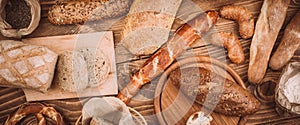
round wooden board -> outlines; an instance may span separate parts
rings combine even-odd
[[[157,117],[161,125],[170,124],[186,124],[186,122],[190,115],[191,115],[195,112],[200,111],[211,112],[211,116],[213,117],[213,121],[210,123],[213,125],[227,125],[238,124],[240,117],[227,116],[217,113],[210,111],[206,108],[203,107],[199,104],[195,103],[192,99],[188,97],[183,93],[176,87],[173,85],[169,79],[167,79],[168,75],[174,68],[173,69],[172,66],[166,71],[166,74],[163,74],[158,83],[155,92],[154,106]],[[199,63],[193,63],[185,65],[181,64],[180,68],[195,67],[199,67],[208,68],[213,71],[216,72],[220,73],[224,73],[223,75],[224,77],[225,75],[227,79],[235,80],[237,76],[232,73],[227,72],[224,68],[218,67],[220,66],[213,65],[209,62],[203,62]]]

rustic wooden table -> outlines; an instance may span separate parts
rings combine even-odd
[[[61,35],[93,32],[108,31],[113,31],[114,35],[117,71],[119,88],[124,87],[129,80],[131,74],[138,69],[149,56],[136,57],[129,53],[120,43],[120,31],[122,30],[124,22],[124,16],[110,20],[90,22],[80,25],[67,25],[61,26],[50,24],[47,18],[47,13],[50,7],[55,4],[55,0],[40,0],[42,11],[42,18],[39,27],[30,35],[24,38],[29,38]],[[231,63],[226,55],[223,48],[214,46],[206,42],[200,40],[198,41],[177,59],[180,59],[195,55],[199,55],[212,56],[220,60],[226,60],[226,63],[236,70],[246,84],[251,92],[255,87],[247,82],[247,71],[249,60],[249,50],[251,39],[240,39],[247,59],[244,63],[238,65]],[[260,111],[252,115],[240,118],[239,123],[242,124],[282,124],[287,123],[300,124],[300,116],[280,116],[275,110],[275,104],[273,101],[269,102],[262,98],[260,99],[263,104]],[[145,118],[149,124],[159,124],[155,114],[153,101],[154,93],[156,87],[157,79],[155,79],[149,84],[145,85],[137,95],[128,105],[141,113]],[[0,124],[3,124],[7,117],[22,104],[26,102],[24,94],[21,89],[9,88],[0,88]],[[263,0],[214,0],[210,1],[204,0],[192,0],[192,2],[203,10],[213,9],[217,10],[224,5],[233,4],[244,6],[250,10],[257,20]],[[81,113],[82,104],[80,100],[86,100],[84,99],[67,99],[65,100],[58,100],[44,101],[42,102],[54,106],[64,116],[68,123],[74,124]],[[185,21],[193,18],[196,14],[189,14],[185,13],[191,8],[185,3],[189,0],[184,0],[177,14],[177,18],[174,23],[172,29],[172,34]],[[266,95],[272,95],[276,81],[279,77],[281,71],[275,71],[268,69],[267,73],[264,79],[265,83],[262,87]],[[233,21],[220,18],[213,32],[218,32],[220,31],[238,33],[238,25]],[[283,29],[300,7],[300,0],[292,0],[288,10],[287,16],[283,27],[279,35],[279,41],[283,33]],[[300,62],[300,47],[295,54],[291,61],[296,61]],[[221,124],[238,124],[238,122],[223,121]],[[1,35],[0,39],[9,39],[2,36]],[[274,45],[277,46],[278,42]]]

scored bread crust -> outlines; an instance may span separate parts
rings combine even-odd
[[[52,82],[54,74],[55,67],[57,59],[57,54],[47,48],[39,46],[25,44],[19,41],[7,40],[0,41],[0,86],[10,87],[25,88],[34,89],[45,93],[50,86]]]

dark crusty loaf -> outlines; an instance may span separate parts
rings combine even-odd
[[[135,55],[148,55],[154,53],[158,49],[168,40],[170,30],[172,25],[175,18],[176,13],[180,5],[182,0],[135,0],[132,4],[130,8],[129,14],[127,16],[125,20],[125,25],[121,33],[121,41],[122,45],[128,49],[132,53]]]
[[[78,50],[72,51],[66,51],[60,54],[57,66],[56,75],[55,81],[57,82],[59,86],[65,90],[72,92],[80,91],[81,90],[90,87],[94,87],[99,85],[103,83],[107,77],[110,71],[110,64],[108,58],[107,59],[105,55],[101,50],[94,48],[83,48]]]
[[[54,74],[55,67],[57,60],[57,54],[53,52],[47,48],[39,46],[25,44],[19,41],[5,40],[0,41],[0,86],[13,87],[24,88],[28,88],[38,90],[44,92],[49,88],[52,82]]]
[[[173,71],[170,75],[170,79],[174,85],[182,91],[191,98],[194,97],[196,102],[200,104],[206,104],[203,106],[209,106],[216,105],[216,107],[206,107],[209,108],[215,108],[214,111],[224,114],[229,115],[240,116],[254,113],[259,110],[260,103],[257,99],[246,90],[241,87],[234,82],[230,80],[224,78],[214,73],[209,70],[202,68],[197,68],[191,67],[193,68],[189,68],[181,69],[179,68]],[[223,93],[222,91],[223,88]]]

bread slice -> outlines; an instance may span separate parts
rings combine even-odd
[[[10,87],[25,88],[34,89],[45,93],[50,86],[52,82],[53,78],[58,55],[52,51],[45,47],[38,46],[25,44],[19,41],[7,40],[2,40],[0,43],[0,86]]]
[[[176,13],[180,5],[182,0],[135,0],[131,6],[129,13],[125,20],[125,25],[121,34],[121,41],[122,45],[128,49],[132,53],[136,55],[147,55],[151,54],[157,50],[163,44],[168,40],[169,33],[172,25],[175,18]]]
[[[88,87],[88,75],[87,64],[84,59],[83,55],[75,51],[66,51],[62,53],[59,56],[56,73],[55,78],[55,82],[63,89],[71,92],[75,92],[81,90]]]
[[[97,86],[103,83],[108,75],[110,70],[110,64],[107,57],[105,55],[100,49],[94,48],[85,48],[78,50],[84,57],[85,61],[87,64],[89,80],[88,81],[88,86],[91,87]]]
[[[110,71],[110,64],[104,53],[100,50],[96,48],[83,48],[78,50],[72,51],[66,51],[60,54],[57,67],[56,76],[55,80],[59,86],[63,89],[71,92],[75,92],[80,91],[86,88],[93,87],[97,86],[103,83],[107,77]]]

